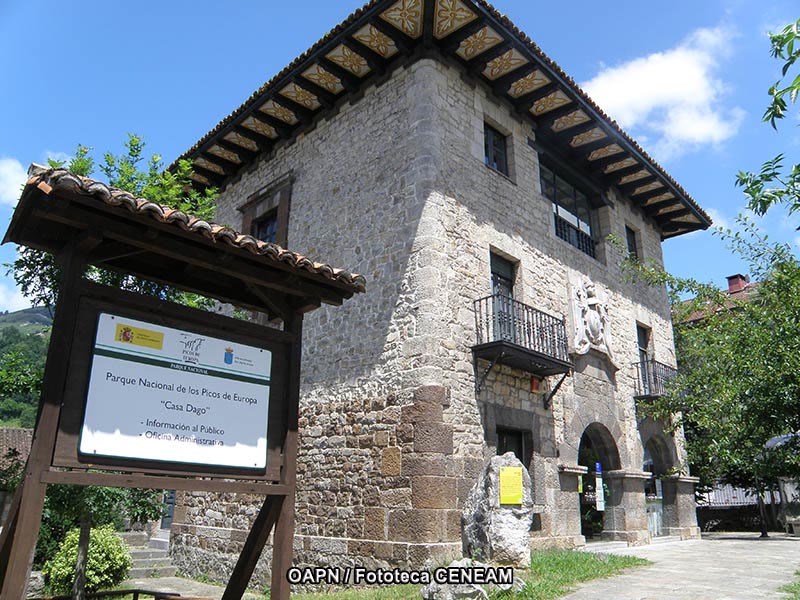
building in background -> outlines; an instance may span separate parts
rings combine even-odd
[[[662,263],[661,241],[709,226],[710,220],[693,199],[512,23],[482,0],[374,0],[343,22],[259,90],[183,155],[195,164],[197,186],[220,186],[217,220],[314,257],[322,247],[328,257],[368,276],[368,293],[334,311],[319,309],[307,318],[304,347],[295,553],[298,564],[419,566],[461,554],[461,505],[488,457],[513,450],[530,470],[537,513],[530,536],[533,547],[572,547],[584,544],[588,535],[643,545],[655,535],[697,536],[693,478],[688,476],[682,438],[663,434],[664,426],[638,416],[636,403],[661,393],[676,367],[667,290],[622,282],[619,256],[606,238],[613,233],[637,256]],[[172,556],[182,571],[224,578],[231,569],[259,500],[255,498],[179,492],[172,529]],[[265,561],[257,577],[268,578]]]

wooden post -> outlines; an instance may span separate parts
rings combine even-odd
[[[46,486],[41,480],[42,473],[49,469],[55,444],[62,395],[68,371],[68,361],[74,336],[79,297],[79,282],[85,268],[84,255],[86,243],[85,239],[67,248],[62,258],[63,273],[59,299],[55,312],[41,399],[41,414],[35,430],[30,453],[21,487],[20,503],[13,535],[7,539],[10,544],[9,559],[4,569],[0,564],[0,578],[2,582],[1,598],[25,598],[40,525]]]
[[[287,571],[291,566],[293,555],[294,522],[299,406],[299,394],[302,347],[302,313],[296,313],[287,319],[286,330],[292,332],[294,339],[288,377],[287,394],[287,428],[284,446],[284,471],[281,482],[289,487],[289,492],[283,502],[276,526],[273,541],[273,551],[271,577],[271,600],[288,600],[290,596],[290,585],[287,578]]]
[[[291,590],[285,574],[291,565],[293,554],[294,511],[295,491],[300,370],[302,335],[302,314],[296,314],[286,318],[286,330],[292,332],[293,340],[287,385],[287,430],[283,448],[284,466],[281,475],[281,483],[289,489],[286,496],[271,495],[267,497],[252,526],[225,590],[222,600],[241,600],[263,549],[274,526],[273,550],[270,598],[274,600],[288,600]]]
[[[276,521],[278,520],[282,506],[285,502],[285,497],[272,495],[267,497],[252,526],[225,590],[221,600],[241,600],[249,582],[258,560]]]

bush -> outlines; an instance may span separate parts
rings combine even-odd
[[[86,592],[92,592],[116,586],[127,577],[132,561],[127,547],[123,541],[114,531],[113,527],[102,527],[91,530],[86,575]],[[49,594],[70,593],[74,578],[80,529],[73,529],[68,533],[55,556],[44,565],[43,573]]]

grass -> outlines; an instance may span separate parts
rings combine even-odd
[[[617,574],[626,569],[651,564],[649,561],[631,556],[601,555],[585,552],[565,550],[561,551],[538,551],[532,553],[532,562],[530,570],[518,571],[516,577],[526,581],[525,588],[517,593],[499,593],[494,596],[506,600],[551,600],[562,596],[576,589],[576,584],[594,579],[609,577]],[[295,600],[419,600],[419,586],[413,585],[351,589],[318,593],[300,593],[291,595]],[[796,600],[800,600],[800,596],[795,596]]]
[[[800,600],[800,581],[797,581],[786,585],[780,588],[779,591],[788,594],[787,600]],[[796,577],[800,577],[800,569],[794,573]]]

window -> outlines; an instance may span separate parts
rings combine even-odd
[[[590,256],[596,258],[595,242],[593,236],[594,210],[587,195],[560,176],[547,166],[540,164],[540,175],[542,194],[553,202],[553,209],[556,235]]]
[[[277,209],[272,209],[263,216],[252,222],[251,231],[251,235],[260,240],[266,242],[277,243],[277,236],[278,214]]]
[[[630,257],[634,259],[638,259],[639,255],[637,247],[637,237],[636,233],[633,229],[628,226],[625,227],[627,246],[628,252]]]
[[[493,253],[491,255],[492,289],[493,295],[502,295],[506,297],[513,298],[514,273],[515,267],[514,263]]]
[[[492,300],[494,339],[514,341],[516,337],[516,323],[513,298],[514,276],[515,267],[514,263],[493,253],[490,258],[491,266],[492,292]]]
[[[652,388],[653,382],[653,373],[649,363],[650,349],[651,331],[649,328],[637,323],[636,329],[637,331],[637,342],[639,358],[639,364],[638,369],[640,387],[644,394],[649,394]]]
[[[531,434],[525,431],[501,428],[497,428],[497,455],[501,455],[512,451],[518,459],[528,468],[530,464],[531,454]]]
[[[288,244],[288,225],[293,179],[293,174],[289,172],[269,184],[250,196],[245,204],[238,209],[243,214],[241,230],[262,241],[274,243],[286,248]]]
[[[507,176],[509,175],[507,155],[507,141],[505,136],[497,130],[488,124],[484,124],[485,144],[485,161],[487,165]]]
[[[650,329],[637,323],[637,339],[640,361],[644,363],[648,360],[650,341]]]

